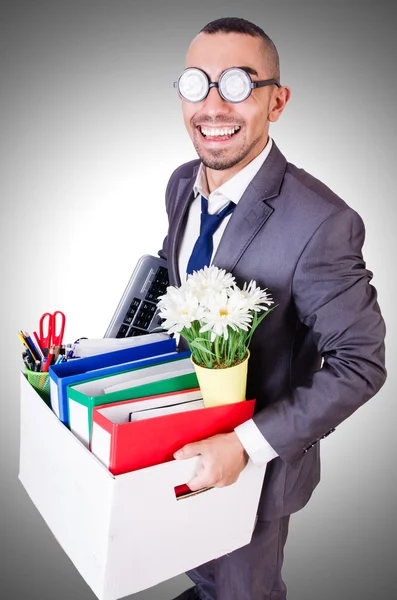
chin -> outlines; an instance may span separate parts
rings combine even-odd
[[[204,166],[213,170],[226,170],[231,168],[238,164],[245,158],[246,154],[243,150],[239,152],[234,151],[233,154],[228,153],[226,149],[223,149],[208,151],[208,149],[204,149],[198,144],[194,146],[197,153]]]
[[[204,165],[208,168],[214,170],[226,170],[231,168],[240,163],[242,159],[240,157],[230,158],[219,156],[214,156],[202,155],[201,157],[199,153],[199,157]]]

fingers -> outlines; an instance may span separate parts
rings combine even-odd
[[[188,487],[193,491],[197,491],[201,489],[210,487],[214,487],[217,478],[216,474],[209,469],[202,463],[200,468],[196,474],[196,475],[191,481],[187,483]]]
[[[203,488],[212,487],[222,487],[230,485],[236,482],[240,473],[246,464],[246,460],[242,460],[242,447],[239,441],[236,447],[230,434],[223,434],[214,436],[205,440],[188,444],[173,454],[175,459],[187,459],[195,456],[200,455],[202,466],[193,479],[187,484],[192,491],[197,491]]]
[[[201,463],[201,466],[195,476],[191,481],[187,483],[188,487],[193,491],[197,491],[204,488],[215,487],[219,481],[220,475],[216,470],[208,465]]]
[[[204,488],[221,487],[225,487],[231,485],[237,481],[237,477],[231,477],[226,479],[218,478],[213,472],[212,474],[204,468],[186,485],[193,491],[197,491]]]
[[[185,459],[202,454],[202,444],[203,443],[199,442],[188,444],[173,454],[174,458],[178,460]]]
[[[203,475],[199,476],[197,476],[189,482],[187,484],[191,491],[197,491],[204,488],[213,487],[213,485],[207,482],[207,478],[204,473]]]

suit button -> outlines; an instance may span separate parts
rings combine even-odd
[[[332,429],[322,436],[321,439],[325,439],[327,437],[336,430],[334,429],[336,428],[332,428]]]
[[[314,447],[315,444],[317,444],[317,441],[314,442],[309,445],[304,449],[304,453],[307,453],[309,449],[310,450],[313,446]]]

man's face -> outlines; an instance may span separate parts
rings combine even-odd
[[[230,103],[222,99],[217,88],[211,88],[207,97],[202,101],[193,103],[182,100],[184,122],[197,153],[206,167],[216,170],[224,170],[238,165],[242,168],[261,152],[267,143],[269,123],[268,118],[273,90],[276,85],[254,89],[245,101],[238,103]],[[197,67],[204,71],[212,82],[218,82],[222,72],[231,67],[248,67],[258,74],[250,74],[252,81],[266,80],[274,76],[268,72],[261,39],[244,34],[234,33],[225,33],[209,34],[201,33],[192,42],[186,58],[186,67]],[[208,135],[209,130],[235,127],[241,127],[235,134],[220,137]],[[202,128],[207,131],[207,135],[203,134]]]

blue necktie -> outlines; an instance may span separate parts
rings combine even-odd
[[[213,251],[213,235],[218,228],[225,217],[232,213],[236,205],[236,204],[231,201],[229,203],[219,214],[212,215],[208,214],[208,200],[201,195],[201,213],[200,234],[195,244],[187,266],[187,274],[190,274],[201,269],[205,266],[209,267]]]

